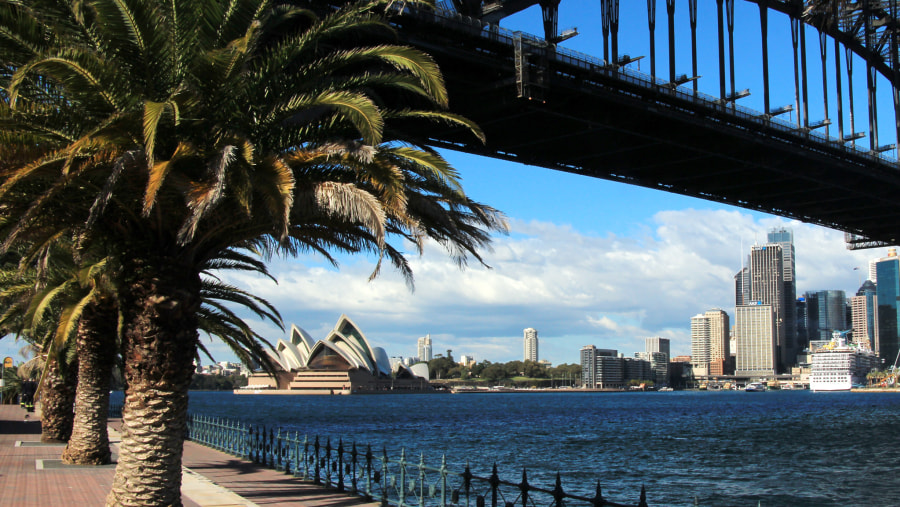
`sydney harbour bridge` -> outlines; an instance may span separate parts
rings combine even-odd
[[[566,49],[566,42],[577,30],[558,30],[558,15],[567,4],[558,0],[446,0],[433,9],[397,6],[403,13],[393,20],[403,42],[423,49],[437,60],[447,80],[451,110],[475,121],[486,132],[486,144],[450,128],[427,140],[435,146],[693,196],[845,231],[849,249],[900,243],[900,167],[896,155],[900,118],[897,1],[769,0],[593,0],[592,10],[578,15],[601,20],[602,46],[589,54]],[[543,27],[542,37],[505,29],[498,24],[505,18],[538,5]],[[620,18],[639,9],[642,27],[628,27],[628,39],[644,38],[646,54],[636,55],[621,43]],[[744,88],[734,68],[759,68],[761,87]],[[793,72],[769,72],[773,55],[793,61]],[[756,45],[752,62],[741,56],[736,46]],[[759,110],[740,105],[751,93],[762,106]],[[773,103],[772,98],[789,90],[792,102]],[[698,38],[716,43],[698,51]],[[742,18],[736,20],[735,2],[741,4]],[[704,76],[697,74],[700,63],[708,70]],[[747,4],[755,15],[747,19]]]

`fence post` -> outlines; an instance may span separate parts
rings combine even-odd
[[[440,470],[441,482],[441,496],[440,507],[446,507],[447,504],[446,499],[447,473],[446,464],[446,456],[442,454],[441,466]]]
[[[405,448],[402,448],[399,463],[400,470],[400,474],[398,498],[398,507],[405,507],[406,485],[406,471]]]
[[[381,476],[382,486],[382,493],[381,504],[386,507],[388,504],[388,498],[389,492],[387,487],[388,475],[388,459],[386,449],[383,446]]]
[[[275,469],[278,471],[284,471],[284,464],[282,454],[282,436],[281,434],[282,430],[279,426],[276,438],[274,449],[277,459],[275,462]]]
[[[351,456],[352,476],[351,474],[352,488],[352,492],[358,495],[358,479],[357,475],[358,471],[358,455],[357,448],[355,440],[352,444]]]
[[[314,458],[315,456],[315,470],[314,483],[321,486],[320,469],[320,464],[319,453],[320,447],[319,438],[317,434],[315,441],[314,447],[315,453]]]
[[[564,499],[565,495],[564,491],[561,484],[561,477],[559,472],[557,472],[555,486],[552,492],[555,502],[556,506],[562,505],[562,500]]]
[[[337,452],[337,457],[338,471],[337,476],[338,482],[337,487],[338,491],[343,492],[345,489],[343,477],[344,476],[343,463],[343,451],[344,453],[342,438],[340,438],[338,447]]]
[[[604,506],[606,502],[603,498],[601,485],[598,479],[596,486],[596,490],[595,495],[592,501],[592,505],[595,507],[600,507]]]
[[[492,473],[489,479],[489,483],[491,487],[491,491],[492,499],[491,507],[497,507],[498,503],[498,491],[500,482],[497,465],[495,462],[493,465]]]
[[[466,497],[466,507],[470,507],[470,495],[472,474],[470,468],[468,460],[463,474],[464,488],[465,493]]]
[[[521,493],[522,503],[522,507],[527,507],[530,488],[527,478],[527,471],[523,466],[522,480],[519,486]]]
[[[418,481],[419,479],[419,507],[424,507],[425,504],[426,486],[425,468],[424,453],[420,453],[420,461],[418,466],[419,470]]]
[[[372,468],[373,456],[371,449],[371,445],[367,443],[367,448],[365,456],[366,464],[366,498],[369,502],[373,499],[372,492],[372,484],[373,472]]]

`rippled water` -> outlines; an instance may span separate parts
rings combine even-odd
[[[320,437],[372,445],[374,451],[385,447],[392,456],[405,447],[408,456],[424,455],[427,464],[438,465],[443,454],[459,471],[468,460],[476,475],[488,475],[495,461],[503,478],[518,481],[524,466],[532,484],[550,487],[558,470],[566,489],[591,494],[598,479],[606,496],[618,502],[636,502],[641,485],[646,485],[650,505],[694,505],[694,498],[702,506],[900,506],[900,452],[900,395],[889,393],[812,393],[804,390],[760,393],[731,392],[474,394],[338,396],[274,396],[203,392],[191,392],[191,411],[277,426]]]

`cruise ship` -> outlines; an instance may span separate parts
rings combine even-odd
[[[879,365],[878,357],[869,349],[852,343],[848,343],[846,339],[847,331],[834,331],[830,342],[814,351],[812,355],[810,379],[810,390],[815,391],[848,391],[855,385],[866,384],[866,374]]]

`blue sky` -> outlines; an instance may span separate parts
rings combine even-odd
[[[366,281],[374,266],[373,258],[345,258],[336,270],[314,257],[273,260],[272,267],[279,285],[261,279],[230,275],[230,280],[274,302],[289,326],[292,322],[323,339],[343,312],[356,322],[374,345],[384,347],[389,355],[414,356],[417,337],[430,333],[436,354],[451,348],[455,357],[468,353],[480,361],[504,362],[523,358],[523,330],[531,326],[539,331],[540,357],[555,364],[578,362],[578,350],[585,345],[614,348],[628,355],[643,349],[645,336],[670,337],[674,354],[690,353],[690,317],[714,307],[724,308],[733,317],[733,277],[754,241],[764,242],[769,228],[786,226],[794,230],[799,294],[809,290],[839,289],[854,293],[870,259],[884,255],[884,249],[849,252],[844,247],[842,233],[728,206],[627,185],[452,152],[442,152],[460,171],[468,195],[506,212],[512,227],[511,235],[497,237],[486,259],[492,270],[474,264],[460,272],[438,247],[430,244],[423,256],[409,257],[416,276],[416,292],[410,292],[396,273],[387,270],[373,282]],[[758,13],[755,3],[737,1],[737,89],[749,88],[753,94],[740,104],[762,111],[762,87],[759,64]],[[786,18],[772,12],[770,22],[770,53],[773,84],[772,107],[794,102],[792,59]],[[560,30],[576,26],[581,34],[563,45],[588,54],[603,55],[598,2],[566,1],[560,6]],[[621,2],[620,54],[646,55],[640,70],[650,73],[645,2]],[[700,91],[718,95],[716,40],[701,36]],[[686,2],[678,2],[678,74],[690,72],[690,46]],[[665,1],[657,0],[657,76],[667,77]],[[503,27],[541,34],[540,9],[532,8],[502,22]],[[699,20],[702,33],[715,35],[715,1],[701,1]],[[866,118],[864,67],[855,63],[857,118]],[[821,71],[816,58],[810,58],[810,102],[821,102]],[[201,338],[218,360],[232,360],[234,356],[219,343]],[[250,321],[273,343],[285,334],[268,324]],[[881,124],[892,123],[890,96],[880,98]],[[17,357],[18,346],[8,338],[0,342],[0,354]],[[814,30],[806,33],[813,55],[819,43]],[[811,106],[811,120],[822,118],[822,106]],[[882,144],[893,141],[893,135],[882,132]],[[834,108],[834,89],[829,91],[830,108]]]

